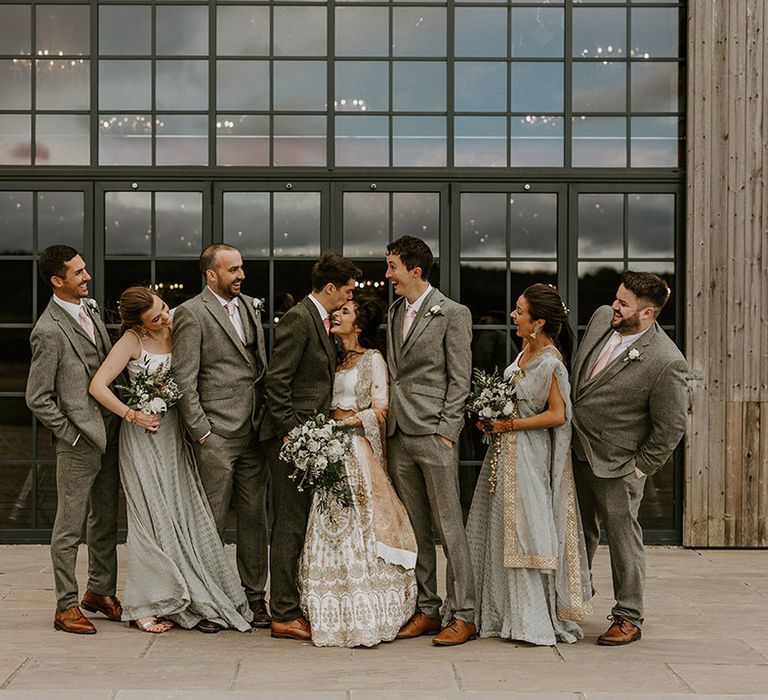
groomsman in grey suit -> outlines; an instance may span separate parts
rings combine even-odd
[[[87,590],[80,604],[86,611],[103,613],[109,620],[120,621],[122,612],[121,602],[115,597],[117,570],[116,544],[119,475],[117,454],[118,420],[110,411],[100,407],[88,393],[89,383],[111,349],[111,343],[94,301],[88,298],[88,283],[91,278],[79,253],[69,246],[54,245],[41,252],[38,265],[41,277],[53,290],[53,296],[37,322],[31,336],[32,360],[26,388],[26,402],[31,411],[55,437],[58,505],[51,538],[51,554],[57,601],[54,623],[56,629],[79,634],[94,634],[97,628],[83,614],[78,603],[78,587],[75,572],[78,547],[85,524],[89,558]]]
[[[433,256],[427,244],[418,238],[403,236],[387,246],[387,277],[398,297],[388,311],[387,348],[390,379],[390,401],[387,423],[389,469],[396,489],[408,512],[417,539],[418,553],[416,572],[418,587],[418,609],[396,636],[401,639],[437,633],[433,645],[452,646],[476,638],[473,574],[459,496],[457,441],[463,425],[463,407],[470,389],[471,367],[471,316],[468,309],[448,298],[429,284],[428,276],[433,264]],[[453,605],[451,622],[441,632],[440,615],[441,600],[437,592],[435,544],[433,538],[433,523],[439,534],[447,559],[448,600]]]
[[[272,615],[271,637],[311,640],[311,627],[301,611],[298,584],[298,565],[304,541],[311,495],[307,491],[299,492],[295,482],[289,479],[294,470],[293,466],[280,460],[278,456],[290,430],[316,414],[329,415],[338,351],[330,334],[331,314],[352,298],[356,280],[362,272],[348,259],[329,251],[316,262],[311,272],[312,292],[283,315],[276,328],[271,361],[267,376],[266,389],[268,413],[261,430],[272,476],[274,515],[270,552],[271,578],[270,604]]]
[[[201,480],[220,534],[224,535],[230,503],[234,499],[237,521],[237,568],[254,617],[253,627],[269,627],[271,622],[264,597],[268,572],[268,554],[266,501],[268,469],[258,436],[264,408],[263,386],[267,363],[261,317],[262,303],[240,292],[245,277],[241,255],[237,248],[224,244],[212,244],[200,255],[200,268],[207,284],[202,293],[179,306],[173,315],[174,369],[183,396],[178,404],[185,427],[192,440]],[[210,621],[203,621],[198,626],[201,632],[216,633],[220,626]]]
[[[573,450],[575,478],[590,567],[599,542],[601,524],[605,529],[609,545],[615,601],[611,616],[612,624],[598,639],[598,644],[613,646],[626,644],[640,639],[643,620],[643,592],[645,577],[645,556],[638,514],[647,476],[657,472],[668,460],[685,431],[687,406],[686,363],[680,351],[655,321],[671,293],[664,281],[649,272],[624,272],[613,305],[598,308],[590,320],[573,364]]]

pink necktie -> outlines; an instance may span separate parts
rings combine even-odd
[[[324,327],[327,334],[330,335],[330,317],[326,316],[323,320]]]
[[[407,337],[411,327],[416,317],[416,310],[413,306],[407,305],[405,312],[403,327],[403,333],[402,338],[404,343]]]
[[[85,306],[81,304],[80,306],[78,318],[79,324],[94,344],[95,344],[95,334],[94,325],[87,311]]]
[[[618,348],[622,341],[622,336],[617,332],[615,330],[601,352],[589,376],[589,380],[591,380],[596,376],[608,365],[615,350]]]
[[[238,336],[244,345],[246,342],[244,331],[237,306],[234,302],[230,302],[226,305],[230,321],[234,327]]]

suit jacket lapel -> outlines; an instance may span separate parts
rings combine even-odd
[[[60,327],[84,365],[88,368],[88,362],[79,341],[75,336],[76,333],[88,342],[93,343],[85,332],[64,309],[63,309],[51,298],[48,306],[47,311]]]
[[[307,296],[301,302],[309,311],[314,323],[316,329],[320,337],[320,340],[328,356],[333,372],[335,372],[336,364],[336,351],[332,340],[326,330],[318,309],[313,302]]]
[[[241,354],[248,363],[251,364],[251,358],[249,358],[247,350],[237,333],[234,327],[222,305],[206,285],[201,297],[207,309],[219,324]]]
[[[434,305],[433,302],[440,304],[446,300],[441,295],[435,296],[439,294],[434,287],[424,300],[419,309],[407,336],[403,342],[402,351],[403,356],[410,349],[435,316],[428,314],[428,310]]]
[[[254,347],[263,369],[266,369],[267,363],[266,352],[263,335],[259,330],[261,326],[261,321],[254,308],[252,298],[244,298],[241,294],[241,311],[245,307],[245,316],[250,319],[250,325],[252,330]]]
[[[105,354],[108,354],[111,348],[111,340],[104,324],[99,314],[94,314],[90,309],[87,309],[93,323],[95,330],[99,335],[101,339]]]

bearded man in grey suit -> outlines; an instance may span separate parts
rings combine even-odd
[[[418,609],[396,636],[400,639],[438,633],[432,643],[441,646],[452,646],[476,638],[473,576],[459,495],[457,442],[463,425],[463,408],[470,389],[471,367],[471,316],[468,309],[448,298],[429,284],[428,278],[433,262],[432,250],[420,239],[404,235],[387,246],[387,277],[399,297],[390,308],[388,316],[387,345],[390,380],[390,402],[387,420],[387,441],[389,468],[395,487],[408,512],[417,540],[418,554],[415,572],[418,585]],[[443,630],[440,624],[440,600],[436,583],[436,556],[433,535],[433,523],[438,532],[447,558],[447,583],[452,619]]]
[[[267,363],[261,317],[262,303],[240,292],[245,277],[241,255],[237,248],[224,244],[212,244],[200,255],[200,267],[207,284],[202,293],[179,306],[173,314],[174,370],[183,395],[178,404],[186,430],[192,439],[201,480],[220,534],[224,535],[230,503],[234,499],[237,521],[237,569],[254,617],[253,627],[269,627],[271,622],[264,597],[268,572],[268,554],[266,500],[268,469],[258,436],[264,408],[263,386]],[[210,620],[197,625],[201,632],[215,633],[221,628]]]
[[[32,360],[26,390],[26,402],[31,411],[55,437],[57,462],[56,471],[58,503],[51,539],[51,553],[57,601],[54,623],[56,629],[79,634],[94,634],[97,630],[78,607],[78,586],[75,573],[78,546],[85,524],[89,558],[87,590],[80,605],[88,611],[101,613],[111,620],[120,621],[122,612],[121,602],[115,597],[117,572],[117,515],[119,478],[117,453],[118,421],[112,413],[100,407],[88,393],[89,383],[111,349],[111,343],[94,301],[87,298],[90,278],[81,255],[70,246],[54,245],[41,252],[38,265],[41,277],[53,290],[53,296],[37,322],[31,336]]]
[[[310,624],[302,614],[298,586],[298,567],[304,541],[311,496],[307,491],[299,492],[296,483],[289,478],[295,469],[278,458],[289,431],[316,414],[329,415],[337,358],[337,349],[330,335],[331,314],[352,299],[355,283],[361,272],[351,261],[329,250],[316,262],[311,272],[312,292],[283,315],[276,328],[271,362],[267,377],[266,390],[268,413],[261,430],[272,476],[274,515],[270,552],[271,574],[271,637],[311,640]]]
[[[645,556],[638,514],[647,476],[662,469],[685,432],[687,404],[686,376],[687,366],[682,354],[656,321],[671,292],[662,279],[648,272],[624,272],[613,306],[599,307],[589,322],[573,364],[573,442],[574,472],[590,567],[599,542],[601,524],[605,529],[609,545],[615,601],[611,614],[612,624],[598,639],[598,644],[613,646],[626,644],[640,639],[643,620],[643,592],[645,576]]]

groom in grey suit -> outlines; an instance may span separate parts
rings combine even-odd
[[[173,315],[174,369],[183,395],[178,405],[186,429],[192,440],[201,480],[220,535],[224,535],[230,503],[233,498],[237,517],[237,568],[254,617],[253,627],[269,627],[271,622],[264,598],[268,572],[268,555],[266,501],[268,471],[258,435],[264,409],[263,386],[267,363],[261,316],[261,302],[241,293],[241,284],[245,277],[241,255],[237,249],[225,244],[214,244],[203,250],[199,265],[207,283],[202,293],[179,306]],[[220,627],[211,621],[202,621],[198,627],[202,632],[215,633]]]
[[[601,524],[605,529],[609,545],[615,600],[609,629],[597,639],[599,644],[613,646],[630,643],[641,638],[645,558],[638,514],[647,477],[665,465],[685,431],[687,406],[686,374],[687,366],[682,354],[655,320],[669,297],[669,287],[658,277],[650,273],[624,272],[613,306],[599,307],[589,322],[573,364],[573,442],[574,472],[590,567],[599,542]]]
[[[97,628],[83,615],[78,603],[78,587],[75,572],[78,547],[85,524],[89,558],[87,590],[80,605],[88,611],[100,612],[112,620],[121,620],[122,606],[115,596],[117,572],[116,548],[119,474],[117,453],[118,421],[110,411],[99,406],[87,391],[90,381],[111,349],[111,343],[95,302],[87,297],[90,278],[80,253],[68,246],[54,245],[41,252],[38,265],[41,277],[53,290],[53,296],[37,322],[31,336],[32,360],[26,388],[26,402],[31,411],[55,437],[58,505],[51,538],[51,553],[57,601],[54,623],[56,629],[79,634],[94,634]]]
[[[395,487],[407,510],[417,539],[418,553],[416,572],[418,587],[418,609],[396,636],[401,639],[438,633],[432,642],[439,646],[452,646],[476,638],[473,574],[459,497],[457,443],[463,424],[463,408],[470,388],[471,366],[471,316],[468,309],[448,298],[429,284],[428,277],[434,260],[426,242],[404,235],[387,246],[387,277],[398,298],[389,309],[387,332],[387,349],[390,380],[390,402],[387,420],[387,441],[389,468]],[[448,600],[453,605],[451,622],[441,632],[440,617],[441,600],[437,592],[435,547],[433,537],[433,523],[439,534],[447,559]]]

